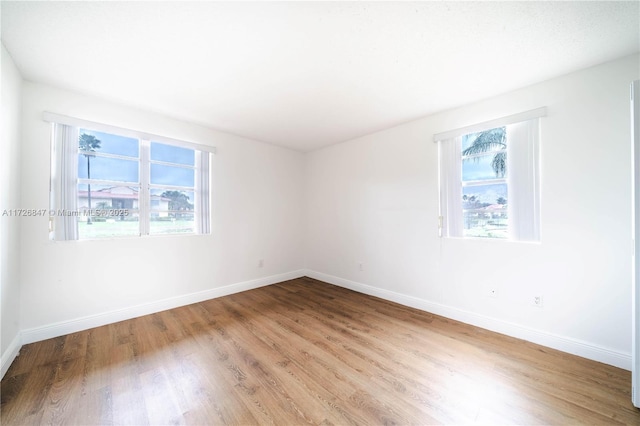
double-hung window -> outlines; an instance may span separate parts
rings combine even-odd
[[[435,135],[433,140],[439,144],[440,207],[440,235],[446,237],[489,238],[525,241],[538,241],[540,237],[539,225],[540,207],[539,144],[539,118],[546,114],[545,107],[511,116]]]
[[[168,234],[210,234],[210,165],[214,148],[113,127],[46,113],[44,118],[52,123],[52,153],[50,217],[51,238],[57,240],[76,240]]]

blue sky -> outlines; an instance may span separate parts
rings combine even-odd
[[[91,179],[112,180],[127,182],[139,182],[139,144],[138,139],[85,129],[81,129],[81,133],[91,134],[101,141],[101,147],[96,151],[130,157],[130,160],[95,157],[90,158]],[[195,179],[193,170],[157,164],[152,164],[150,174],[151,183],[162,185],[194,186]],[[151,141],[151,160],[187,165],[194,165],[195,159],[194,150],[164,144]],[[87,158],[79,153],[78,162],[78,178],[87,178]]]
[[[503,176],[496,176],[495,172],[491,166],[491,162],[494,156],[494,153],[490,153],[486,155],[469,159],[462,162],[462,181],[478,180],[495,179]],[[507,177],[506,173],[504,177]]]

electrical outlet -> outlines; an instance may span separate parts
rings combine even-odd
[[[359,271],[363,271],[364,270],[364,266],[363,262],[358,262],[358,269]]]
[[[258,263],[258,267],[260,268],[264,267],[264,261],[263,259],[259,259]]]
[[[542,308],[544,303],[544,299],[542,295],[537,295],[533,297],[532,304],[537,307]]]

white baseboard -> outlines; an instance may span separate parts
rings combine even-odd
[[[530,328],[506,321],[418,298],[395,292],[370,286],[342,278],[307,269],[304,274],[309,277],[335,285],[425,311],[506,335],[514,337],[589,359],[618,367],[627,370],[631,370],[632,364],[632,357],[630,353],[625,353],[613,350],[591,343]]]
[[[195,303],[257,288],[304,276],[304,270],[298,270],[242,282],[199,292],[178,296],[98,314],[24,330],[21,333],[21,344],[27,344],[84,330],[133,318]],[[3,369],[4,367],[4,354],[3,356]]]
[[[4,377],[11,364],[18,354],[22,345],[21,340],[21,333],[19,332],[14,338],[11,342],[7,349],[2,353],[1,358],[0,374],[0,378]]]

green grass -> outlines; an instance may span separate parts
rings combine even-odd
[[[139,235],[139,225],[138,221],[121,221],[117,220],[112,222],[94,222],[90,225],[83,221],[79,222],[79,235],[80,239],[99,239],[128,236],[135,236]],[[150,231],[151,235],[182,234],[189,233],[193,233],[195,229],[194,221],[184,220],[166,221],[150,221]]]
[[[474,229],[464,230],[464,237],[481,238],[488,238],[505,239],[509,238],[508,231],[505,229],[494,229],[476,228],[472,228]]]

